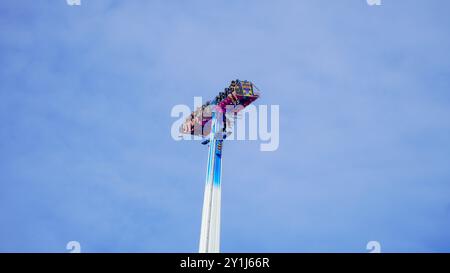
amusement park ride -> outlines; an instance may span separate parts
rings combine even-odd
[[[231,133],[227,131],[231,124],[225,114],[234,115],[236,118],[237,113],[260,97],[259,92],[256,92],[257,88],[249,81],[242,81],[236,80],[231,82],[230,86],[216,96],[213,101],[208,101],[189,115],[180,128],[180,133],[199,136],[203,137],[202,144],[206,145],[209,144],[209,149],[207,165],[206,178],[199,248],[199,252],[204,253],[210,253],[219,252],[220,244],[220,219],[221,197],[221,168],[223,140]]]

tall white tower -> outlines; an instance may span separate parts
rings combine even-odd
[[[218,253],[220,249],[220,221],[221,199],[221,172],[222,150],[223,141],[222,136],[222,130],[223,124],[222,113],[213,111],[212,114],[212,118],[211,131],[209,135],[209,151],[208,156],[206,178],[204,198],[200,239],[199,248],[199,253]]]
[[[199,248],[199,253],[218,253],[220,250],[220,222],[221,200],[221,179],[222,157],[222,147],[224,140],[228,134],[226,131],[227,123],[225,120],[225,114],[236,114],[260,97],[259,92],[254,91],[255,86],[250,81],[241,81],[237,79],[231,82],[230,86],[218,94],[214,100],[210,101],[199,107],[192,113],[180,127],[180,133],[206,137],[201,144],[209,144],[206,178],[202,216],[201,230]]]

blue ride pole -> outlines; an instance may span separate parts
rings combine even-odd
[[[199,253],[217,253],[220,249],[220,221],[221,199],[221,169],[223,137],[222,131],[223,129],[223,113],[215,111],[212,111],[212,116],[211,131],[209,135],[209,144],[206,177],[201,229],[199,248]]]

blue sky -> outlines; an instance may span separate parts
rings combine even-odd
[[[170,135],[172,107],[177,104],[192,105],[194,96],[212,97],[234,78],[252,80],[263,93],[259,104],[280,104],[280,146],[276,152],[260,152],[258,141],[225,142],[224,149],[222,205],[222,252],[366,252],[367,241],[380,241],[383,252],[450,252],[450,67],[449,2],[442,0],[382,0],[382,6],[368,6],[365,0],[337,1],[324,0],[292,1],[247,0],[199,1],[136,1],[82,0],[82,6],[70,7],[62,0],[40,1],[6,0],[0,7],[0,252],[64,252],[67,241],[78,240],[84,252],[197,252],[198,246],[207,149],[198,142],[175,142]]]

